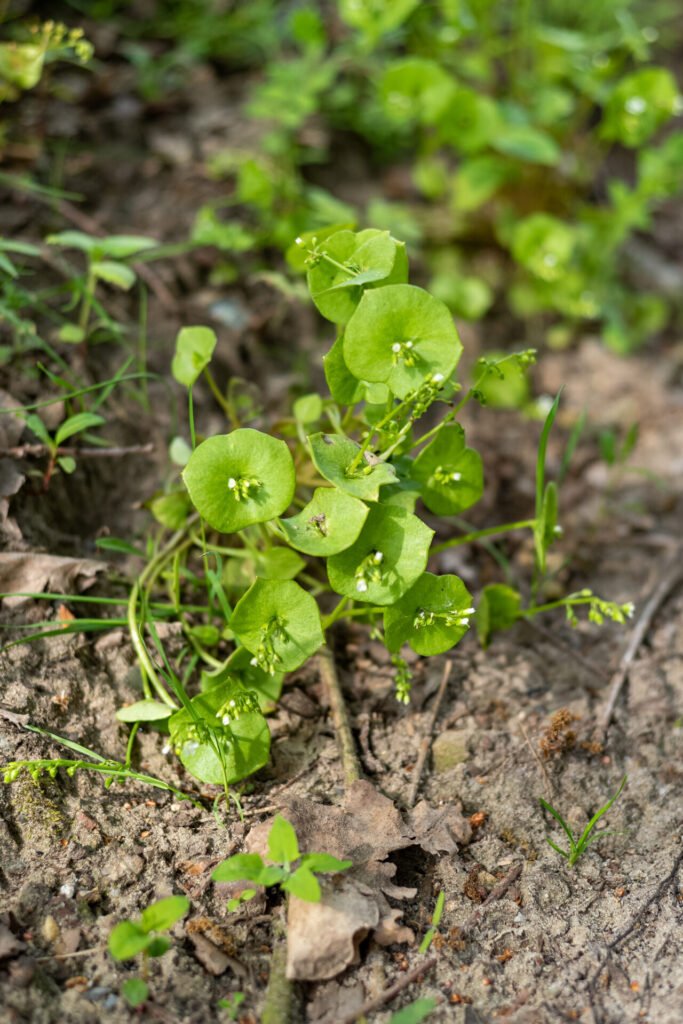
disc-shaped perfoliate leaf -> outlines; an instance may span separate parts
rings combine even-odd
[[[337,593],[356,600],[381,605],[392,605],[415,583],[426,567],[429,549],[434,532],[416,516],[400,507],[379,504],[371,507],[365,524],[356,542],[348,549],[328,559],[328,576],[332,587]]]
[[[427,508],[439,515],[455,515],[470,507],[478,501],[483,492],[483,469],[480,454],[465,446],[465,434],[460,424],[447,424],[416,458],[411,471],[413,478],[422,484],[422,498]]]
[[[357,538],[368,514],[368,505],[335,487],[321,487],[316,489],[312,499],[299,514],[288,519],[280,520],[280,525],[292,547],[311,555],[324,556],[335,554],[349,547]]]
[[[509,586],[502,584],[492,584],[486,586],[483,591],[475,615],[475,622],[480,642],[483,648],[488,647],[494,632],[510,628],[516,622],[519,617],[521,599],[519,593]]]
[[[397,476],[392,466],[385,462],[372,462],[372,456],[367,453],[362,457],[357,466],[352,466],[361,448],[353,441],[340,435],[318,433],[308,438],[314,464],[322,476],[341,490],[355,497],[368,501],[377,501],[379,496],[379,487],[384,484],[392,484],[397,482]]]
[[[325,374],[331,396],[340,405],[353,405],[364,399],[368,401],[385,405],[390,393],[386,384],[378,382],[359,381],[353,376],[344,362],[343,351],[343,335],[340,335],[326,355],[323,360]]]
[[[228,659],[228,668],[230,672],[237,675],[245,689],[250,690],[256,693],[261,709],[264,713],[273,710],[276,702],[280,698],[284,677],[284,672],[276,672],[272,675],[253,663],[253,655],[245,646],[239,646]]]
[[[218,435],[207,439],[196,448],[182,474],[193,504],[200,514],[213,528],[226,533],[238,531],[249,525],[269,520],[282,514],[291,502],[295,488],[295,470],[293,460],[286,443],[252,428],[239,428],[226,435]]]
[[[230,627],[246,648],[251,651],[258,665],[268,672],[287,672],[296,669],[308,659],[324,642],[320,616],[316,600],[294,581],[276,581],[257,579],[236,605],[231,618]]]
[[[457,644],[463,637],[469,626],[470,615],[474,613],[471,604],[471,596],[460,579],[454,575],[437,576],[426,572],[418,580],[416,584],[393,605],[384,610],[384,627],[386,644],[390,651],[395,652],[406,642],[421,656],[431,656],[443,653]]]
[[[387,278],[392,270],[396,256],[396,245],[388,232],[372,232],[362,238],[353,232],[343,230],[331,236],[318,246],[319,259],[308,271],[308,285],[314,302],[321,314],[335,323],[346,323],[353,313],[360,299],[364,287]]]
[[[186,387],[191,387],[210,361],[217,341],[214,331],[207,327],[201,326],[183,327],[177,335],[175,353],[171,366],[173,376],[180,384]]]
[[[172,713],[172,708],[162,702],[151,699],[143,699],[117,710],[115,716],[118,721],[129,722],[158,721],[168,718]]]
[[[198,724],[185,707],[174,714],[168,721],[171,739],[183,764],[194,777],[203,782],[222,785],[224,780],[221,762],[209,738],[219,746],[225,761],[227,782],[231,784],[241,780],[264,765],[268,759],[270,743],[270,733],[266,720],[259,711],[246,711],[232,719],[222,713],[230,699],[238,700],[244,693],[242,687],[232,681],[223,686],[219,686],[195,696],[191,702],[193,710],[200,720]]]
[[[396,396],[403,398],[412,390],[419,388],[428,376],[438,374],[447,379],[457,364],[462,348],[451,314],[446,305],[421,288],[406,284],[397,284],[366,291],[346,327],[343,344],[344,361],[350,372],[359,379],[385,382]]]

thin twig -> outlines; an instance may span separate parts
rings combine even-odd
[[[407,807],[412,808],[415,802],[420,781],[426,758],[432,742],[432,735],[442,700],[445,693],[452,669],[452,661],[448,660],[445,665],[434,705],[427,726],[427,734],[420,747],[407,800]]]
[[[487,906],[501,898],[507,889],[516,879],[522,871],[523,864],[518,864],[494,887],[480,906],[473,913],[468,919],[459,931],[460,937],[464,937],[470,933],[478,922]]]
[[[35,962],[42,962],[56,959],[61,960],[82,957],[105,951],[107,946],[98,946],[90,949],[66,953],[57,953],[40,957],[32,958]]]
[[[553,788],[547,773],[546,769],[537,753],[533,747],[530,740],[523,723],[519,722],[520,729],[524,738],[544,777],[546,784],[548,794],[552,796]]]
[[[263,1007],[260,1020],[262,1024],[288,1024],[291,1018],[294,994],[293,983],[286,977],[287,953],[287,938],[281,919],[276,918],[274,924],[274,934],[273,951],[270,964],[270,973]]]
[[[346,706],[339,682],[333,655],[329,647],[325,644],[318,653],[318,662],[320,674],[328,695],[343,768],[346,787],[348,788],[361,778],[360,765],[354,743]]]
[[[437,962],[437,958],[433,957],[427,960],[422,961],[408,971],[392,985],[386,988],[377,996],[369,1000],[358,1009],[347,1014],[341,1018],[335,1019],[328,1017],[319,1019],[315,1024],[354,1024],[354,1022],[393,1000],[397,995],[421,976],[434,967]]]
[[[609,726],[617,699],[629,673],[637,652],[649,629],[655,614],[671,592],[683,577],[683,547],[679,547],[670,570],[662,578],[644,608],[635,626],[631,638],[617,670],[613,675],[607,700],[599,723],[598,738],[603,740]]]
[[[55,457],[71,456],[79,458],[120,457],[131,455],[148,454],[154,452],[154,444],[150,442],[142,445],[82,448],[74,447],[59,447],[54,450]],[[40,457],[53,454],[52,450],[45,444],[37,443],[8,447],[0,447],[0,457],[19,459],[30,457]]]

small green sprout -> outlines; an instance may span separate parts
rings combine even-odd
[[[149,968],[149,958],[162,956],[171,946],[170,940],[164,936],[154,935],[150,933],[168,931],[176,922],[188,912],[190,904],[186,896],[175,895],[155,902],[144,910],[139,921],[123,920],[115,926],[109,936],[109,951],[114,959],[122,961],[132,959],[139,953],[143,954],[141,977],[128,979],[121,988],[122,995],[132,1008],[142,1004],[148,998],[148,989],[147,980]]]
[[[244,992],[238,991],[232,995],[218,1001],[217,1005],[219,1008],[227,1010],[229,1019],[236,1020],[239,1007],[245,999]]]
[[[294,827],[278,813],[275,818],[268,837],[268,857],[274,864],[266,865],[258,853],[237,854],[218,865],[211,876],[214,881],[230,882],[243,880],[267,887],[279,885],[280,889],[308,902],[319,902],[321,895],[320,885],[314,872],[333,872],[345,870],[351,866],[352,861],[341,861],[327,853],[300,854]],[[234,911],[240,904],[255,896],[255,889],[245,889],[239,897],[228,901],[228,911]],[[292,870],[292,863],[300,860],[299,866]]]
[[[627,780],[627,776],[625,775],[615,795],[602,807],[594,814],[577,843],[569,827],[556,809],[555,809],[543,799],[539,798],[543,807],[556,818],[568,836],[570,844],[569,852],[558,847],[551,839],[546,837],[546,840],[551,847],[568,860],[569,866],[573,867],[581,855],[594,840],[606,835],[615,834],[626,834],[629,830],[604,830],[591,835],[592,831],[600,818],[612,805],[621,793]]]
[[[445,900],[445,893],[442,889],[438,895],[434,913],[432,917],[432,925],[425,935],[419,948],[419,953],[423,954],[427,952],[436,933],[436,928],[440,922],[443,911]]]

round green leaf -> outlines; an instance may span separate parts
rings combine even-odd
[[[361,297],[363,287],[387,278],[392,270],[396,256],[396,245],[388,232],[372,232],[358,234],[345,230],[336,233],[319,244],[317,262],[308,270],[308,283],[313,301],[322,315],[336,323],[345,323],[353,313]]]
[[[393,605],[384,610],[384,626],[386,643],[389,650],[396,653],[406,641],[421,656],[431,656],[443,653],[457,644],[463,637],[469,626],[469,617],[475,611],[471,606],[471,596],[460,579],[454,575],[437,576],[426,572],[418,580],[416,584]]]
[[[295,578],[305,566],[306,562],[289,547],[272,547],[260,552],[256,560],[256,575],[261,578],[272,580],[286,580]]]
[[[283,816],[277,813],[273,821],[268,838],[268,856],[271,861],[283,864],[287,864],[298,859],[300,855],[295,829]]]
[[[265,864],[258,853],[247,853],[245,854],[237,854],[220,863],[211,874],[211,879],[218,882],[249,881],[258,881]]]
[[[117,960],[126,960],[134,957],[148,946],[151,940],[146,931],[140,924],[130,921],[122,921],[115,926],[109,936],[108,945],[112,957]]]
[[[557,163],[561,155],[561,150],[551,135],[530,125],[507,125],[501,127],[492,140],[493,147],[508,156],[514,157],[527,163],[533,163],[551,166]]]
[[[425,569],[433,533],[418,517],[399,506],[387,506],[379,504],[371,507],[365,524],[356,542],[347,550],[328,558],[328,574],[331,586],[337,593],[355,600],[382,605],[393,604],[412,586]]]
[[[190,900],[186,897],[179,894],[159,900],[142,911],[141,922],[144,932],[159,931],[166,931],[182,917],[187,913],[190,907]]]
[[[314,392],[314,393],[303,395],[294,402],[293,407],[293,413],[295,418],[303,424],[312,423],[319,419],[323,411],[323,404],[320,396]]]
[[[411,390],[418,389],[428,377],[438,374],[447,379],[457,364],[462,348],[451,314],[446,306],[423,289],[408,284],[394,284],[365,292],[355,312],[346,326],[343,344],[343,358],[350,372],[359,379],[386,383],[393,394],[403,399]]]
[[[357,538],[368,514],[368,507],[361,501],[335,487],[321,487],[316,489],[312,499],[297,516],[280,521],[280,525],[292,547],[311,555],[328,556],[339,552],[350,546]]]
[[[144,699],[122,708],[117,711],[115,715],[116,719],[123,722],[130,722],[153,721],[162,720],[169,717],[173,710],[162,702],[151,699]]]
[[[396,483],[397,479],[396,474],[392,466],[384,462],[373,461],[373,456],[366,452],[357,467],[351,467],[361,448],[353,441],[335,434],[318,433],[308,438],[314,464],[322,476],[341,490],[355,497],[369,501],[377,501],[379,494],[379,486]]]
[[[181,761],[194,777],[204,782],[221,785],[224,781],[221,762],[210,740],[219,746],[225,760],[228,784],[237,782],[264,765],[269,757],[270,733],[264,717],[258,710],[240,711],[240,706],[257,707],[254,697],[231,677],[224,683],[197,695],[191,702],[193,713],[184,708],[174,714],[168,721],[171,737]],[[231,699],[235,704],[234,710],[230,705]]]
[[[416,458],[412,468],[412,477],[422,484],[422,498],[427,508],[439,515],[455,515],[470,507],[478,501],[483,492],[483,469],[480,455],[472,449],[466,447],[464,431],[459,424],[447,424]]]
[[[257,579],[237,604],[233,612],[230,625],[235,634],[252,654],[257,664],[267,672],[287,672],[299,668],[324,642],[319,611],[315,599],[294,581],[273,581]]]
[[[509,628],[518,620],[521,600],[520,594],[509,586],[502,584],[492,584],[486,586],[483,591],[475,615],[475,622],[481,646],[485,648],[489,645],[493,632]]]
[[[291,502],[295,488],[295,469],[291,454],[285,442],[250,428],[240,428],[227,435],[218,435],[207,439],[196,448],[182,474],[193,503],[200,514],[214,528],[223,532],[236,532],[251,524],[266,521],[281,515]]]
[[[213,330],[204,326],[193,326],[180,329],[176,339],[176,350],[171,366],[173,376],[180,384],[186,387],[191,387],[210,361],[214,351],[217,339]]]
[[[539,211],[517,222],[511,234],[511,250],[515,259],[543,281],[554,281],[560,279],[565,272],[570,261],[576,244],[576,235],[574,230],[559,219]]]
[[[161,956],[171,948],[171,942],[166,936],[155,936],[152,940],[147,948],[147,955],[151,957],[157,957]]]
[[[121,993],[128,1005],[134,1008],[141,1005],[148,998],[148,986],[141,978],[132,978],[125,981],[121,989]]]
[[[95,261],[90,264],[90,271],[95,277],[123,290],[129,290],[135,282],[136,276],[133,270],[125,264],[112,260],[104,260],[100,261]]]
[[[344,362],[343,351],[343,335],[340,335],[326,355],[323,360],[325,374],[329,389],[334,401],[341,405],[354,405],[363,399],[385,405],[389,396],[389,389],[385,384],[376,382],[360,381],[353,376]]]
[[[319,902],[321,898],[321,890],[320,885],[315,876],[309,868],[302,865],[286,879],[281,884],[281,888],[302,900],[313,903]]]
[[[602,133],[605,139],[619,141],[630,147],[637,147],[647,141],[657,128],[675,114],[680,112],[680,96],[675,78],[668,69],[660,67],[649,67],[634,72],[624,77],[618,82],[607,103],[603,114]]]

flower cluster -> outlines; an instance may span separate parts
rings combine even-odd
[[[356,588],[359,593],[365,593],[368,589],[368,583],[381,583],[383,574],[380,568],[383,562],[384,556],[380,550],[374,550],[368,554],[355,571]]]
[[[261,486],[261,482],[257,479],[253,477],[230,477],[228,480],[228,488],[233,494],[235,498],[238,502],[250,498],[250,491],[256,489]]]

